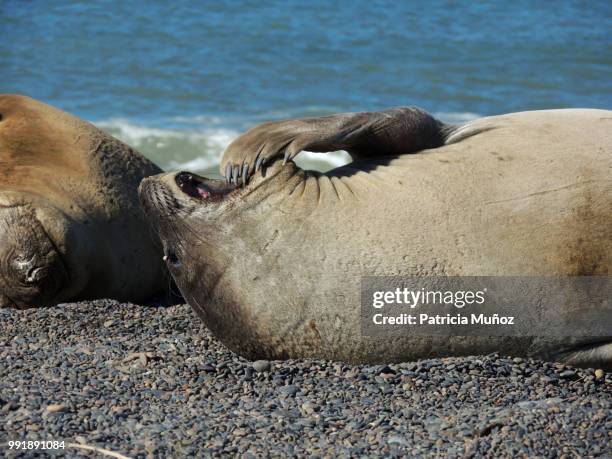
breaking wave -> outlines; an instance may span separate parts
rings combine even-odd
[[[218,165],[224,150],[245,128],[254,123],[240,123],[232,122],[231,124],[245,126],[240,129],[224,126],[224,120],[218,117],[203,116],[172,118],[173,126],[168,128],[154,127],[124,118],[113,118],[94,123],[99,127],[140,151],[165,170],[176,170],[181,169],[210,174],[218,174]],[[344,151],[325,154],[305,152],[298,157],[298,164],[302,167],[324,171],[337,167],[350,162],[350,158]],[[478,114],[466,112],[452,113],[439,112],[434,115],[448,123],[459,124],[478,118]]]

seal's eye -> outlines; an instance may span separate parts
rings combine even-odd
[[[163,258],[164,260],[170,264],[175,267],[180,267],[181,263],[178,257],[175,252],[171,249],[167,249]]]

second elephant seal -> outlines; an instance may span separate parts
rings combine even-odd
[[[168,285],[159,242],[151,232],[138,203],[137,188],[142,178],[162,172],[157,166],[129,147],[86,122],[58,109],[28,97],[16,95],[0,95],[0,306],[26,307],[54,305],[61,302],[101,298],[110,298],[127,301],[143,301],[160,292]]]
[[[477,120],[462,127],[446,126],[420,110],[405,108],[378,113],[364,113],[270,123],[255,128],[238,138],[227,150],[221,166],[231,183],[203,178],[186,172],[170,173],[146,179],[139,189],[144,208],[160,232],[171,272],[183,295],[215,335],[232,350],[253,359],[312,357],[369,363],[497,352],[565,361],[579,366],[612,366],[612,339],[521,336],[404,336],[386,340],[360,334],[360,282],[362,276],[611,276],[612,267],[612,112],[600,110],[559,110],[517,113]],[[302,149],[325,152],[345,148],[353,157],[355,162],[323,174],[302,170],[289,160]],[[563,312],[578,321],[584,304]],[[535,313],[526,305],[517,305],[520,313]]]

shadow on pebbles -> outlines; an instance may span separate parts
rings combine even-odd
[[[120,457],[253,456],[351,456],[530,457],[611,457],[610,436],[612,429],[611,376],[600,371],[575,369],[556,364],[491,355],[482,357],[436,359],[385,366],[353,366],[327,361],[248,361],[228,351],[210,335],[188,306],[148,307],[103,300],[40,310],[0,310],[0,455],[33,457],[58,454],[70,457],[103,457],[85,448],[102,448]],[[9,450],[7,441],[64,440],[64,450]]]

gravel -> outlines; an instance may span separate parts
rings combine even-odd
[[[0,455],[34,457],[34,452],[8,450],[8,440],[63,440],[67,444],[101,448],[130,457],[235,456],[245,457],[338,456],[364,456],[517,457],[611,457],[612,410],[611,376],[604,372],[497,355],[426,360],[381,366],[352,366],[337,362],[308,360],[250,362],[230,352],[212,337],[187,306],[142,306],[103,300],[58,306],[54,308],[23,311],[0,309]],[[92,457],[89,450],[68,445],[60,454],[70,457]]]

